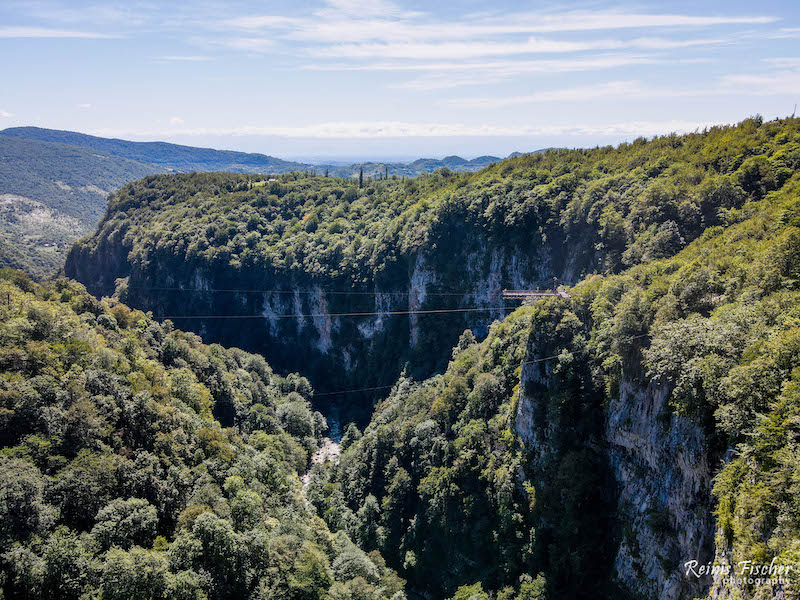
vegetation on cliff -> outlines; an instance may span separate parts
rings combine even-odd
[[[5,269],[0,272],[0,586],[4,598],[202,599],[211,598],[310,599],[403,598],[403,583],[377,553],[362,553],[343,532],[331,533],[305,499],[297,472],[304,472],[326,426],[324,418],[310,409],[311,387],[301,376],[278,377],[260,356],[202,343],[197,336],[153,321],[142,312],[96,300],[80,285],[63,279],[42,287],[19,272]]]
[[[570,301],[548,300],[521,309],[495,325],[483,343],[465,332],[445,373],[417,384],[401,377],[388,399],[379,405],[363,434],[351,427],[345,435],[340,463],[317,472],[310,495],[330,527],[348,529],[364,548],[379,548],[412,584],[434,593],[477,598],[494,589],[500,598],[541,571],[555,597],[611,597],[621,592],[597,591],[613,584],[612,562],[618,537],[627,533],[614,519],[613,495],[602,435],[605,408],[623,380],[666,386],[671,396],[665,413],[652,416],[657,427],[670,427],[675,417],[693,420],[706,432],[708,456],[717,476],[706,509],[715,511],[717,524],[716,561],[735,566],[746,559],[758,564],[795,565],[800,557],[800,509],[797,505],[800,361],[800,178],[795,174],[783,188],[726,213],[727,227],[712,227],[676,256],[639,265],[617,275],[593,276],[572,289]],[[538,398],[527,446],[516,433],[516,406],[522,396]],[[651,507],[650,526],[664,536],[677,536],[675,515],[666,507]],[[374,513],[373,529],[358,530],[353,516],[368,511]],[[679,557],[660,556],[667,573],[680,572]],[[743,586],[744,598],[769,590],[767,584]],[[447,576],[432,577],[447,563]]]
[[[74,246],[67,269],[75,273],[116,245],[131,265],[116,264],[115,278],[133,273],[146,278],[163,262],[208,266],[212,276],[221,270],[243,276],[253,268],[265,274],[296,273],[306,277],[358,285],[377,280],[392,264],[439,243],[462,244],[469,240],[452,240],[453,229],[479,231],[496,244],[515,243],[532,250],[544,244],[563,249],[573,244],[585,254],[579,267],[607,272],[674,254],[710,226],[726,224],[729,212],[782,186],[800,163],[800,118],[766,123],[752,118],[734,127],[716,127],[707,132],[680,136],[674,135],[592,150],[553,150],[506,160],[475,174],[457,174],[444,170],[412,180],[384,179],[359,187],[359,182],[300,173],[284,175],[272,184],[254,176],[215,174],[152,176],[126,186],[115,195],[96,234]]]
[[[500,288],[551,283],[552,275],[574,284],[584,273],[617,273],[633,265],[673,255],[708,228],[728,225],[737,209],[782,186],[800,162],[799,119],[763,123],[752,118],[740,124],[683,136],[674,135],[593,150],[553,150],[506,160],[475,174],[458,174],[445,170],[411,180],[392,178],[364,182],[299,173],[279,176],[274,183],[253,175],[210,174],[153,176],[127,186],[114,196],[96,234],[75,244],[68,257],[65,273],[85,283],[96,295],[118,293],[130,305],[153,311],[156,317],[192,317],[175,321],[211,340],[264,354],[277,369],[299,371],[328,390],[390,386],[407,363],[409,375],[419,379],[446,368],[449,351],[466,327],[484,338],[491,320],[502,314]],[[249,327],[231,327],[235,320],[198,318],[204,315],[250,317]],[[429,314],[414,312],[455,308],[469,311]],[[365,313],[363,317],[337,318],[339,313]],[[370,406],[367,394],[351,405]],[[380,316],[391,311],[415,313]]]
[[[605,410],[623,381],[662,386],[671,392],[667,410],[653,417],[656,427],[669,428],[679,419],[689,419],[705,431],[709,461],[718,469],[708,505],[717,518],[716,561],[734,564],[744,560],[793,564],[799,559],[800,511],[797,506],[800,345],[800,119],[764,123],[754,118],[737,126],[587,151],[555,151],[508,160],[473,176],[441,172],[412,181],[389,179],[364,184],[308,175],[287,175],[270,184],[257,177],[219,175],[153,177],[126,187],[115,197],[97,234],[74,248],[67,269],[100,289],[125,275],[133,299],[161,309],[192,306],[191,294],[169,300],[152,287],[194,286],[199,271],[208,287],[290,288],[304,281],[332,290],[407,289],[409,272],[420,255],[431,256],[451,289],[469,289],[469,273],[459,261],[471,247],[488,261],[492,250],[512,246],[531,256],[547,246],[554,270],[597,271],[572,289],[569,301],[546,301],[521,309],[493,327],[484,341],[465,332],[451,354],[440,323],[425,332],[437,342],[420,350],[423,360],[448,363],[442,374],[421,382],[404,374],[362,432],[351,426],[345,433],[340,464],[315,468],[308,494],[330,530],[346,532],[365,552],[377,551],[416,588],[442,598],[515,598],[616,596],[612,562],[620,538],[631,534],[615,519],[616,501],[603,436]],[[655,506],[648,524],[661,537],[677,536],[678,524],[669,506]],[[238,298],[209,304],[220,311],[260,315],[265,307]],[[538,400],[527,438],[518,435],[518,403],[533,396]],[[654,557],[665,573],[679,570],[675,555]],[[734,593],[765,594],[751,585]]]
[[[545,598],[544,570],[558,597],[603,596],[609,594],[609,563],[612,540],[607,534],[613,528],[607,491],[611,484],[598,453],[588,449],[600,441],[603,397],[592,397],[590,389],[580,389],[588,377],[585,369],[560,367],[551,402],[560,415],[549,423],[548,451],[553,458],[533,468],[513,428],[522,368],[526,361],[532,326],[553,347],[569,343],[579,325],[572,314],[553,303],[519,310],[493,326],[488,337],[479,344],[468,329],[452,352],[452,359],[445,373],[417,383],[402,376],[388,397],[377,408],[363,434],[351,424],[342,440],[343,455],[338,465],[313,471],[309,496],[331,528],[348,530],[364,549],[379,548],[390,563],[402,570],[411,585],[436,597],[449,597],[464,583],[479,583],[481,588],[505,598]],[[584,362],[589,353],[575,340],[562,358],[567,364]],[[371,529],[360,528],[360,515],[373,514]]]

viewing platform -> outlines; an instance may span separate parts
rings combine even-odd
[[[502,292],[502,298],[508,300],[531,301],[545,297],[558,297],[563,299],[567,299],[571,297],[569,293],[563,290],[558,289],[546,290],[508,290],[504,289]]]

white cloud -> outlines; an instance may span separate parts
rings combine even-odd
[[[354,44],[343,44],[328,46],[312,50],[312,54],[319,57],[354,58],[406,59],[419,60],[446,60],[509,56],[530,54],[565,53],[592,51],[603,51],[627,49],[662,50],[726,43],[726,39],[691,39],[673,40],[658,38],[640,38],[632,40],[602,40],[572,41],[531,38],[526,41],[518,42],[475,41],[465,42],[431,43],[404,43]]]
[[[800,68],[796,69],[767,73],[729,75],[722,78],[722,84],[729,93],[744,91],[751,95],[759,96],[782,95],[800,95]]]
[[[213,59],[209,56],[197,55],[191,55],[179,56],[173,55],[171,56],[161,56],[153,58],[158,61],[173,62],[203,62],[208,61]]]
[[[613,10],[550,12],[516,12],[495,16],[488,12],[444,19],[428,14],[405,11],[395,3],[364,0],[327,0],[324,7],[302,17],[268,14],[239,17],[225,21],[224,25],[245,34],[225,43],[231,48],[257,53],[281,44],[293,44],[291,54],[313,56],[314,64],[302,66],[305,70],[358,71],[417,71],[425,74],[406,81],[401,78],[387,84],[390,88],[426,91],[492,84],[525,74],[588,71],[626,66],[691,60],[686,57],[661,57],[656,53],[694,47],[730,44],[740,39],[742,31],[732,34],[730,27],[768,25],[780,19],[767,15],[710,16],[679,14],[646,14]],[[576,60],[563,59],[548,61],[530,60],[537,54],[584,54]],[[689,30],[729,27],[725,35],[691,36]],[[592,37],[592,32],[618,31],[621,35],[608,38]],[[749,35],[768,35],[765,31],[752,29]],[[571,37],[546,35],[564,34],[579,32]],[[626,54],[634,52],[642,53],[634,59]]]
[[[800,67],[800,57],[774,57],[764,59],[763,58],[764,62],[770,63],[782,67]]]
[[[222,42],[224,45],[230,48],[252,52],[263,52],[268,49],[273,47],[275,44],[273,40],[261,38],[249,37],[233,39]]]
[[[293,127],[279,126],[250,126],[230,128],[208,128],[173,130],[125,131],[113,130],[95,130],[93,134],[105,136],[161,137],[168,136],[271,136],[291,138],[344,139],[365,138],[435,138],[458,137],[524,137],[547,136],[648,136],[678,132],[685,132],[712,126],[720,123],[682,120],[662,121],[636,121],[606,124],[583,124],[525,125],[505,126],[487,124],[427,123],[392,121],[332,122]]]
[[[405,10],[395,3],[387,0],[327,0],[328,8],[316,12],[319,14],[326,15],[333,15],[342,14],[355,17],[407,17],[417,16],[422,13]]]
[[[381,22],[388,20],[405,19],[423,15],[422,13],[404,10],[395,3],[384,0],[327,0],[325,7],[315,10],[312,17],[306,18],[288,17],[284,15],[250,15],[225,20],[224,24],[232,27],[251,30],[260,29],[295,28],[310,31],[327,31],[326,24],[334,23],[339,25],[354,20],[364,22],[369,19],[372,23]]]
[[[170,125],[174,125],[175,126],[179,125],[183,125],[185,122],[183,118],[176,116],[172,116],[169,120]]]
[[[6,110],[2,109],[0,109],[0,117],[5,118],[11,118],[15,115],[14,114]]]
[[[517,19],[529,23],[530,31],[553,32],[631,29],[705,27],[738,24],[768,24],[779,20],[774,16],[733,16],[729,17],[664,14],[626,14],[615,10],[605,12],[574,12],[550,16],[530,14],[526,20],[521,14]]]
[[[568,12],[560,15],[532,13],[511,13],[496,19],[489,18],[451,19],[436,21],[420,19],[421,14],[404,12],[395,5],[387,6],[365,0],[345,0],[328,3],[348,7],[343,10],[336,10],[332,7],[318,11],[308,18],[291,18],[279,15],[258,15],[226,20],[227,25],[244,29],[285,28],[289,38],[320,43],[353,43],[373,41],[396,42],[410,42],[482,38],[493,36],[590,31],[667,28],[679,29],[732,25],[753,25],[774,23],[779,19],[769,16],[708,17],[704,16],[657,14],[626,14],[618,11]]]
[[[315,63],[302,66],[303,70],[414,72],[421,74],[407,80],[399,76],[386,85],[391,88],[418,91],[442,90],[468,86],[487,86],[525,75],[591,71],[647,64],[689,62],[692,57],[659,55],[681,49],[732,44],[746,36],[767,37],[773,32],[757,27],[779,22],[779,18],[765,14],[739,15],[644,14],[640,11],[609,10],[545,11],[520,11],[502,14],[489,11],[468,15],[454,15],[442,18],[429,13],[411,12],[388,0],[324,0],[324,6],[302,16],[266,14],[237,17],[225,21],[223,25],[243,35],[224,43],[231,48],[257,53],[285,44],[292,56],[312,56]],[[497,105],[485,99],[467,99],[462,106]],[[538,55],[542,57],[556,54],[576,54],[549,60],[532,60]],[[523,104],[544,99],[519,98],[513,102]],[[713,30],[713,34],[695,35],[698,30]],[[789,29],[784,28],[781,35],[793,35]],[[606,95],[613,97],[609,86]],[[603,32],[618,32],[610,36]]]
[[[444,103],[458,108],[479,109],[493,109],[512,106],[552,102],[576,102],[607,99],[632,100],[640,100],[648,98],[671,98],[730,95],[739,94],[759,96],[800,94],[800,68],[796,69],[770,73],[727,75],[700,88],[660,88],[646,85],[636,81],[614,81],[593,85],[540,91],[525,95],[469,98],[461,98],[449,100]]]
[[[730,43],[732,39],[717,38],[681,39],[675,40],[660,38],[638,38],[629,42],[630,47],[645,50],[666,50],[699,46],[717,45]]]
[[[649,64],[666,60],[649,55],[603,54],[594,54],[589,57],[558,59],[512,60],[463,61],[415,62],[383,62],[356,64],[350,63],[311,64],[302,67],[307,70],[396,71],[401,72],[408,71],[439,72],[461,70],[468,72],[479,70],[507,73],[512,75],[541,72],[567,72],[600,69],[639,64]],[[674,58],[669,62],[677,62]]]
[[[800,37],[800,28],[782,28],[775,32],[769,37],[775,39],[791,39],[795,38]]]
[[[493,108],[547,102],[559,102],[582,101],[607,98],[616,98],[649,95],[653,93],[641,86],[637,81],[611,81],[603,84],[542,91],[527,95],[517,96],[506,96],[491,98],[467,98],[451,100],[447,104],[464,108]]]
[[[80,103],[82,104],[78,104],[78,108],[83,109],[91,109],[92,105],[89,103]]]
[[[119,37],[111,34],[69,30],[40,27],[8,26],[0,27],[0,38],[71,38],[94,39],[106,39]]]
[[[224,24],[235,28],[248,29],[265,29],[285,27],[295,25],[301,25],[304,21],[301,19],[275,15],[256,15],[254,16],[247,16],[226,20]]]
[[[427,43],[397,43],[334,45],[313,51],[313,55],[320,56],[342,58],[377,58],[442,60],[453,59],[467,59],[488,56],[504,56],[524,54],[577,52],[591,50],[606,50],[623,48],[623,43],[616,41],[593,41],[577,42],[531,38],[527,41],[506,43],[489,41],[473,42]]]
[[[386,62],[351,65],[339,63],[331,65],[319,64],[305,66],[311,70],[364,70],[408,72],[420,71],[425,74],[417,78],[392,84],[396,88],[423,91],[452,88],[471,85],[482,85],[520,76],[543,73],[547,74],[605,70],[617,68],[666,63],[674,64],[690,62],[705,62],[707,59],[679,59],[643,54],[594,54],[590,56],[574,57],[561,59],[511,60],[495,60],[460,62],[424,62],[402,63]]]

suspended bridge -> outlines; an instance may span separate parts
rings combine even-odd
[[[502,298],[508,300],[515,300],[524,302],[529,301],[533,301],[540,298],[547,297],[557,297],[563,299],[567,299],[571,297],[569,293],[563,290],[558,289],[544,290],[512,290],[502,289]]]

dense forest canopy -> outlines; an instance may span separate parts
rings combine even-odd
[[[717,477],[705,503],[694,507],[698,519],[705,511],[716,515],[716,561],[733,566],[747,560],[760,564],[796,565],[800,557],[800,513],[797,502],[800,471],[800,179],[795,172],[782,190],[728,212],[727,227],[711,227],[675,257],[644,263],[617,275],[591,277],[570,290],[571,300],[547,300],[520,309],[495,325],[480,344],[468,330],[453,350],[446,373],[421,382],[402,377],[362,433],[352,425],[343,435],[341,462],[316,471],[309,495],[330,527],[351,531],[365,549],[377,548],[414,586],[441,597],[459,592],[463,598],[486,598],[490,590],[503,597],[519,582],[541,582],[526,598],[538,598],[545,578],[554,597],[625,597],[615,588],[611,569],[616,545],[632,532],[614,515],[613,488],[604,438],[609,403],[620,396],[620,384],[659,385],[671,391],[664,412],[648,416],[657,430],[667,431],[688,419],[705,433],[705,448]],[[643,521],[667,540],[678,537],[675,507],[651,506]],[[533,402],[536,407],[530,435],[520,437],[519,402]],[[667,573],[679,571],[681,556],[656,556]],[[356,515],[372,511],[374,527],[366,532],[355,527]],[[769,585],[745,585],[746,598],[769,593]],[[673,450],[679,454],[692,451],[680,446]],[[524,437],[541,440],[527,445]]]
[[[299,173],[285,175],[270,184],[265,177],[216,174],[153,176],[125,186],[111,201],[97,234],[79,244],[75,252],[90,252],[112,240],[128,249],[133,268],[171,255],[189,263],[204,261],[223,268],[298,272],[309,277],[344,280],[356,286],[373,280],[401,257],[436,241],[437,229],[455,219],[483,228],[491,240],[538,237],[564,245],[588,238],[598,262],[589,264],[609,273],[640,262],[672,255],[707,228],[726,223],[728,212],[781,187],[800,164],[799,119],[763,123],[752,118],[734,127],[717,127],[703,133],[667,136],[593,150],[551,150],[503,161],[476,174],[456,174],[445,169],[414,179],[387,178],[366,183]]]
[[[398,343],[437,373],[420,378],[393,343],[397,328],[384,331],[363,371],[392,377],[391,389],[363,425],[345,427],[339,461],[310,465],[328,426],[309,380],[299,375],[278,376],[260,355],[212,344],[113,299],[96,300],[78,283],[64,279],[42,286],[11,270],[0,271],[0,419],[3,515],[0,549],[4,593],[11,598],[40,597],[266,598],[397,599],[408,591],[457,600],[656,597],[669,587],[676,598],[705,595],[710,584],[717,597],[763,598],[778,593],[769,584],[680,581],[679,570],[688,550],[715,562],[796,565],[800,559],[800,168],[800,119],[763,122],[755,117],[735,126],[590,150],[556,150],[509,159],[473,175],[444,170],[414,179],[392,177],[349,179],[298,173],[269,177],[212,173],[147,177],[115,193],[96,234],[75,244],[66,269],[100,294],[112,293],[160,313],[210,309],[267,320],[265,300],[238,293],[219,301],[210,290],[319,289],[330,295],[297,300],[300,311],[373,309],[393,292],[409,308],[416,267],[423,258],[435,265],[427,307],[452,292],[471,299],[480,271],[507,250],[548,259],[538,283],[557,273],[572,284],[569,296],[519,308],[476,336],[463,317],[420,320],[417,346],[400,334]],[[214,327],[198,321],[206,341],[233,336],[249,347],[266,334],[249,320]],[[302,344],[318,344],[293,323],[263,345],[264,354],[287,354],[278,337],[293,338],[307,376],[312,364]],[[359,326],[331,320],[328,341],[367,353]],[[709,538],[685,539],[686,526],[709,521]],[[654,442],[654,454],[636,462],[637,442]],[[623,488],[638,492],[636,507],[622,499]],[[620,476],[620,448],[634,467]],[[796,572],[783,592],[789,598],[799,584]],[[651,414],[647,395],[666,398]],[[685,485],[686,495],[670,495],[670,485]],[[297,477],[310,468],[307,487]]]
[[[270,179],[252,175],[210,174],[152,176],[126,186],[114,196],[96,234],[74,245],[66,262],[66,274],[85,283],[97,295],[117,293],[131,305],[153,311],[156,316],[192,317],[178,322],[214,341],[262,353],[280,370],[299,370],[329,390],[390,386],[406,364],[416,379],[445,369],[449,350],[467,327],[483,338],[491,321],[504,314],[501,287],[552,285],[552,275],[570,284],[591,273],[618,273],[631,266],[674,255],[710,227],[729,225],[737,209],[782,187],[800,163],[800,119],[766,122],[753,118],[736,125],[681,136],[673,135],[597,149],[555,150],[508,159],[472,175],[443,169],[411,180],[391,176],[362,181],[295,172]],[[461,312],[380,317],[384,311],[411,312],[425,310],[467,309]],[[248,327],[232,327],[232,320],[198,318],[204,315],[251,317]],[[325,318],[325,314],[366,313],[365,318]],[[276,317],[288,314],[315,315],[305,320]]]
[[[305,500],[298,474],[304,472],[327,427],[323,417],[308,405],[313,392],[307,380],[297,375],[277,376],[260,356],[202,343],[196,335],[175,330],[169,322],[159,323],[124,305],[99,302],[76,283],[61,279],[44,287],[33,283],[19,271],[0,270],[0,472],[0,582],[4,598],[204,599],[217,598],[303,599],[404,598],[402,580],[386,566],[378,553],[364,554],[344,533],[329,531]]]

